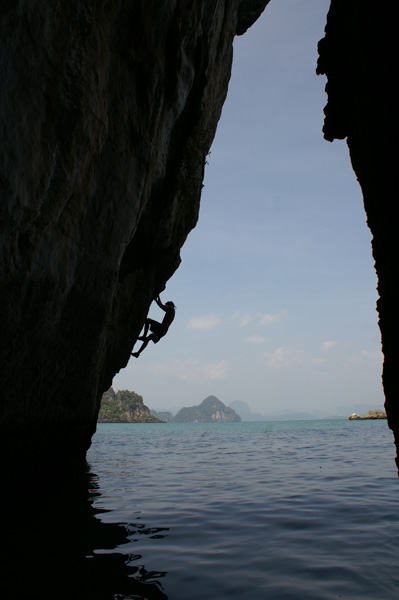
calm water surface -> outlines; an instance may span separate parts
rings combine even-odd
[[[102,532],[97,545],[93,543],[86,559],[98,571],[110,569],[115,562],[123,576],[109,582],[109,598],[189,600],[330,600],[334,599],[393,600],[399,598],[399,526],[398,511],[399,483],[394,462],[393,438],[384,421],[332,421],[196,424],[100,424],[87,458],[97,488],[92,500]],[[109,532],[108,543],[104,543],[104,531]]]

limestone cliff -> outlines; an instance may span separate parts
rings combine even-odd
[[[150,409],[144,403],[142,396],[132,391],[126,390],[119,390],[116,393],[112,387],[102,395],[100,411],[99,410],[98,423],[163,423],[164,421],[151,413]]]
[[[399,315],[397,306],[398,290],[397,258],[399,254],[398,217],[398,190],[397,163],[394,141],[397,137],[397,96],[395,78],[396,34],[396,23],[393,5],[378,6],[370,0],[360,1],[332,0],[328,16],[325,36],[319,43],[319,59],[317,73],[326,73],[328,80],[327,85],[328,103],[325,109],[324,137],[330,141],[347,138],[352,164],[362,189],[368,225],[373,235],[372,248],[378,280],[379,299],[377,304],[384,357],[383,382],[386,401],[385,405],[389,427],[393,430],[399,451],[399,396],[397,367],[398,363]]]
[[[83,457],[95,429],[101,394],[110,387],[114,374],[126,365],[153,298],[160,293],[180,262],[179,250],[197,220],[205,157],[210,148],[227,91],[232,59],[232,44],[235,33],[243,33],[260,14],[269,0],[75,0],[68,3],[23,0],[3,3],[0,16],[0,63],[2,86],[0,101],[1,140],[0,145],[0,265],[1,363],[3,367],[0,404],[0,455],[8,461],[50,457],[54,462],[63,458]]]

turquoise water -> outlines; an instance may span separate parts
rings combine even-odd
[[[101,597],[114,598],[189,600],[317,600],[348,599],[392,600],[398,597],[399,520],[398,507],[399,482],[395,468],[393,437],[384,421],[322,421],[190,424],[100,424],[88,454],[93,492],[91,498],[97,538],[89,544],[86,562],[102,579]]]

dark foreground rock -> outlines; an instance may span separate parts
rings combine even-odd
[[[194,0],[176,3],[170,0],[94,0],[59,3],[41,0],[6,3],[0,13],[0,62],[2,86],[0,101],[0,314],[2,319],[0,360],[3,367],[0,406],[0,456],[8,462],[53,460],[56,464],[84,457],[95,429],[101,396],[110,386],[114,375],[126,365],[153,298],[161,292],[180,263],[180,248],[197,221],[205,158],[213,140],[230,78],[233,36],[246,30],[260,14],[269,0]]]
[[[399,313],[397,309],[397,300],[399,293],[398,263],[399,249],[398,222],[399,218],[397,165],[395,141],[398,134],[398,116],[394,73],[396,64],[396,23],[393,5],[378,6],[370,0],[351,2],[343,0],[332,0],[328,15],[325,38],[319,42],[319,59],[317,72],[326,74],[328,101],[325,111],[324,136],[329,141],[347,138],[351,162],[362,189],[367,222],[372,234],[372,248],[378,280],[378,300],[377,305],[384,357],[383,378],[385,405],[389,427],[393,430],[398,450],[399,446],[399,381],[397,376],[399,327]]]

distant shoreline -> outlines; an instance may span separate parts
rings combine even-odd
[[[178,422],[156,421],[97,421],[97,425],[131,425],[152,424],[180,426],[191,425],[210,425],[214,424],[219,426],[224,424],[229,425],[238,425],[242,424],[246,425],[263,424],[296,423],[312,423],[335,422],[348,422],[348,417],[344,416],[338,418],[334,417],[329,418],[309,419],[289,419],[253,421],[228,422],[216,421]],[[351,419],[349,416],[349,420],[360,421],[368,421],[387,420],[383,417],[366,417],[358,416],[358,418]]]
[[[368,420],[385,419],[386,421],[387,417],[386,412],[382,410],[369,410],[367,414],[362,416],[358,415],[357,413],[353,413],[353,414],[349,416],[349,420]]]

